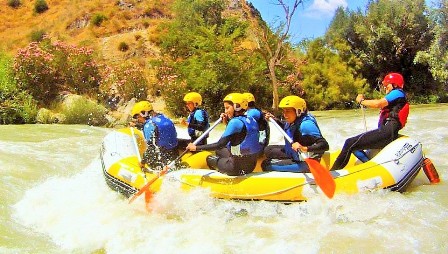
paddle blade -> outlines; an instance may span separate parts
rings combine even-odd
[[[147,206],[151,201],[153,197],[153,193],[148,189],[145,193],[145,202]]]
[[[131,203],[138,197],[143,193],[151,190],[149,189],[152,183],[153,183],[162,176],[166,174],[168,172],[169,168],[169,166],[165,166],[165,168],[156,176],[150,181],[143,186],[136,194],[129,199],[129,204]]]
[[[324,168],[319,162],[313,159],[305,159],[305,160],[308,165],[317,185],[318,185],[327,197],[331,199],[334,195],[336,186],[335,182],[329,171]]]

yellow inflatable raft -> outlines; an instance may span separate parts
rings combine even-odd
[[[312,173],[268,172],[262,172],[260,168],[261,158],[254,172],[243,176],[229,176],[207,168],[205,158],[210,152],[200,152],[195,154],[187,154],[181,160],[190,167],[179,169],[174,169],[151,184],[151,191],[156,192],[160,189],[163,181],[168,178],[180,182],[183,189],[187,190],[198,187],[210,189],[213,196],[218,198],[250,200],[301,201],[321,190],[316,186]],[[331,171],[336,183],[336,193],[356,193],[369,190],[384,188],[402,192],[416,176],[423,165],[424,156],[421,143],[411,138],[404,136],[399,138],[377,153],[368,161],[363,163],[353,156],[347,166],[343,169]],[[110,132],[104,139],[101,148],[101,159],[104,176],[109,187],[121,193],[127,197],[131,196],[157,175],[157,170],[144,174],[138,165],[138,158],[146,146],[141,132],[127,128]],[[329,169],[337,156],[338,152],[324,154],[321,163],[325,168]],[[136,138],[132,139],[132,132]]]

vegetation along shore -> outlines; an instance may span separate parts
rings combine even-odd
[[[0,32],[0,124],[49,123],[87,124],[101,126],[125,125],[129,119],[127,115],[135,101],[146,99],[153,101],[166,113],[174,117],[185,115],[183,104],[179,102],[187,91],[196,91],[203,95],[205,108],[214,119],[219,113],[222,96],[231,92],[251,92],[257,99],[257,104],[264,108],[270,108],[278,104],[278,99],[290,94],[299,95],[307,101],[311,110],[343,109],[357,107],[354,99],[359,92],[374,99],[381,96],[377,88],[379,78],[392,71],[402,73],[406,81],[406,91],[411,103],[439,103],[448,101],[448,2],[443,0],[438,0],[431,6],[427,6],[424,0],[372,0],[364,10],[350,11],[339,7],[324,36],[305,40],[295,45],[289,39],[290,15],[298,15],[295,10],[304,0],[286,4],[282,1],[273,1],[272,8],[288,7],[288,14],[280,18],[277,24],[267,24],[256,9],[249,2],[231,0],[197,1],[172,0],[136,1],[81,1],[57,0],[53,1],[37,0],[31,1],[9,0],[2,2]]]

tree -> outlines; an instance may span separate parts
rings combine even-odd
[[[177,0],[174,4],[175,19],[161,28],[165,31],[160,38],[160,46],[164,56],[163,60],[155,63],[158,70],[159,86],[170,110],[177,115],[185,114],[183,103],[179,103],[186,92],[193,91],[201,93],[205,103],[204,107],[215,117],[222,109],[215,106],[222,103],[223,96],[227,93],[245,91],[250,84],[254,84],[258,75],[260,60],[241,46],[245,40],[246,36],[247,24],[232,16],[226,17],[222,16],[225,6],[225,1],[207,0]]]
[[[332,21],[327,39],[333,37],[331,44],[336,45],[340,39],[344,40],[351,48],[345,51],[355,54],[356,58],[362,61],[361,72],[373,89],[386,73],[393,71],[403,73],[406,81],[406,89],[414,93],[424,95],[430,93],[435,89],[436,85],[429,70],[428,65],[414,62],[418,52],[428,48],[433,37],[428,19],[425,15],[425,0],[404,0],[399,2],[391,0],[374,0],[369,3],[365,15],[359,11],[353,12],[338,10],[337,17]]]
[[[253,7],[246,2],[248,1],[242,1],[243,10],[244,10],[248,18],[251,22],[259,53],[261,54],[265,61],[269,71],[269,76],[272,83],[272,94],[273,98],[272,103],[272,108],[277,110],[279,101],[279,95],[278,91],[279,85],[279,80],[277,74],[277,70],[281,63],[288,54],[290,47],[287,41],[289,37],[290,25],[298,6],[304,2],[303,0],[294,0],[293,4],[289,5],[282,0],[277,0],[277,5],[283,9],[285,17],[285,21],[280,23],[278,27],[274,29],[273,33],[263,20],[262,21],[259,15],[254,15],[252,11]]]
[[[341,58],[341,56],[326,46],[323,39],[314,39],[307,48],[305,60],[306,64],[301,65],[299,69],[303,77],[302,86],[305,92],[304,96],[310,109],[316,109],[321,110],[333,108],[344,108],[351,105],[350,102],[354,100],[353,96],[357,94],[366,92],[365,86],[366,80],[359,77],[356,71]]]
[[[418,63],[426,64],[430,66],[430,71],[434,78],[442,84],[442,92],[446,92],[448,88],[448,2],[440,0],[438,4],[438,8],[434,10],[431,16],[434,23],[433,34],[434,34],[434,38],[428,50],[418,52],[415,60]]]

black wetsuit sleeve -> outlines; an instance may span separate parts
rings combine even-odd
[[[200,145],[196,146],[196,151],[206,151],[217,150],[226,146],[229,141],[231,140],[231,136],[225,136],[227,137],[222,137],[215,143],[203,145]]]
[[[328,150],[329,150],[329,145],[325,138],[319,137],[318,139],[317,137],[315,141],[312,145],[308,146],[308,152],[319,153],[323,153]]]

